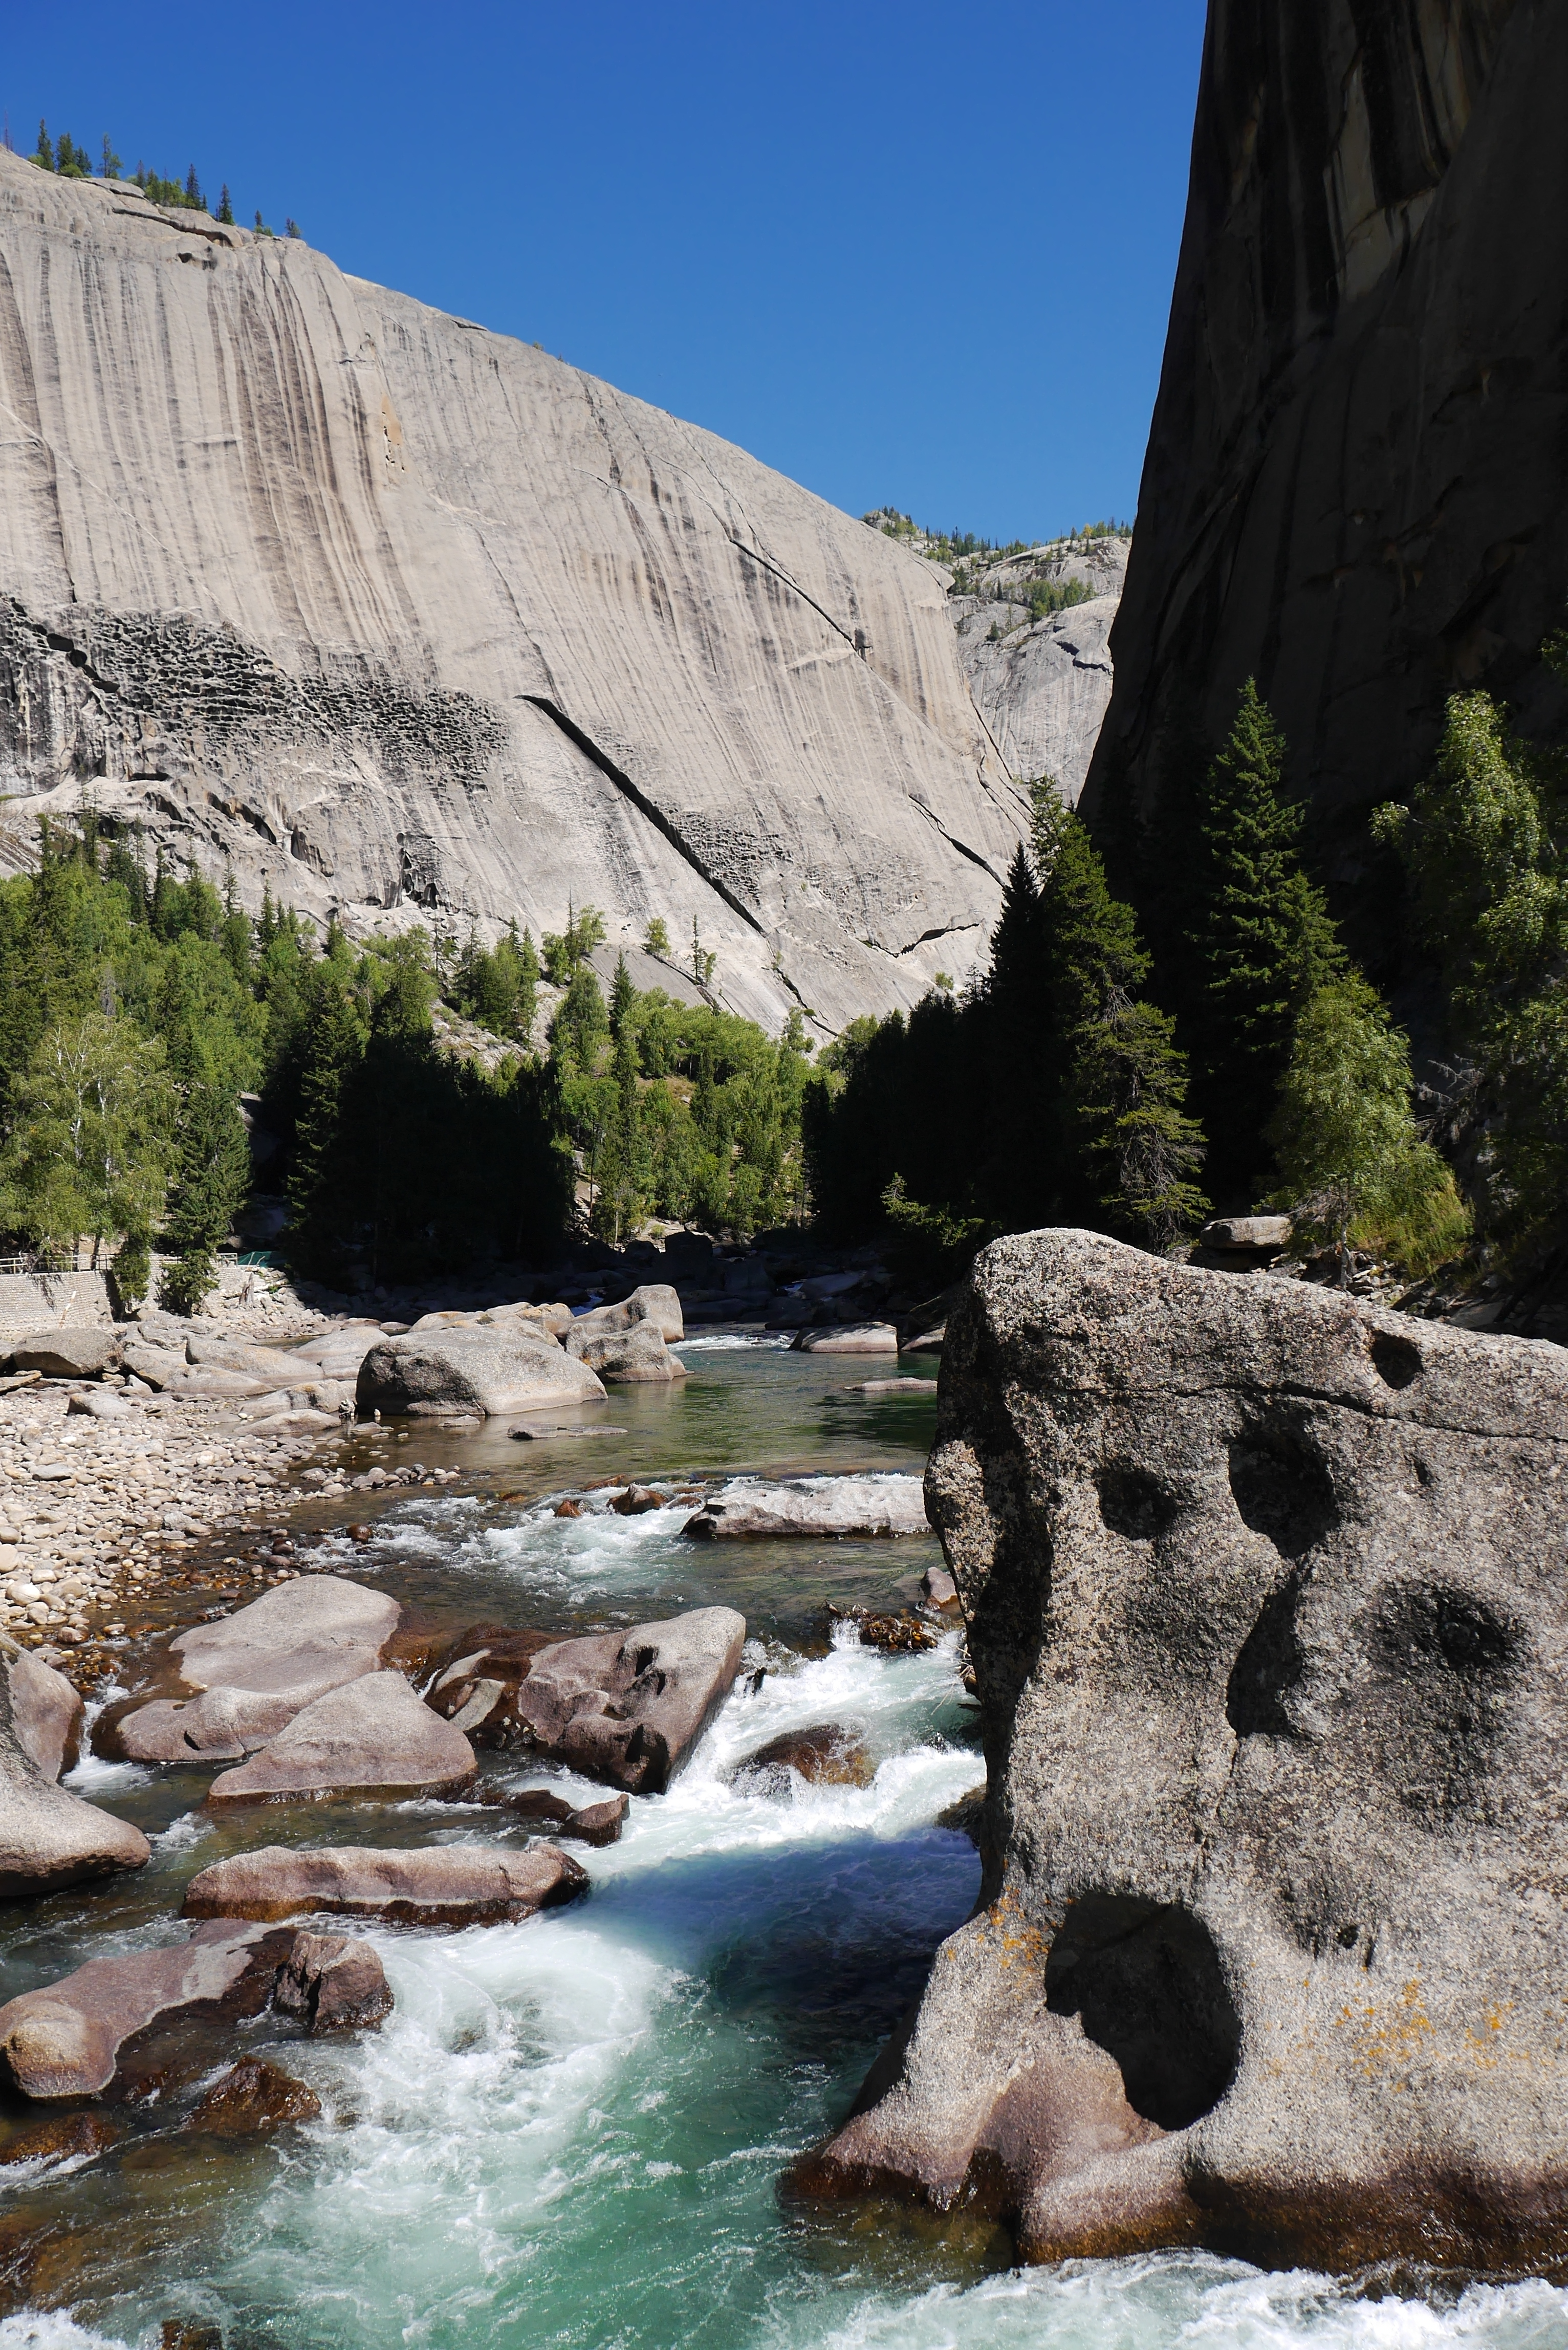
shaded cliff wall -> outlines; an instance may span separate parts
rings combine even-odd
[[[1568,10],[1550,0],[1210,0],[1184,240],[1125,595],[1112,636],[1116,685],[1086,790],[1091,816],[1120,761],[1143,798],[1156,786],[1159,730],[1193,691],[1210,739],[1224,731],[1241,680],[1255,673],[1290,738],[1292,780],[1339,839],[1338,879],[1355,881],[1362,808],[1405,791],[1428,764],[1449,692],[1477,682],[1514,700],[1527,731],[1559,722],[1564,700],[1536,658],[1568,590]]]
[[[697,917],[732,1006],[774,1024],[799,1000],[830,1024],[917,1000],[937,968],[966,972],[981,955],[1023,814],[971,702],[940,581],[919,559],[722,442],[518,342],[353,278],[308,248],[156,207],[120,184],[60,180],[0,153],[0,791],[19,795],[7,816],[78,803],[83,791],[213,873],[361,929],[421,920],[560,929],[571,898],[607,910],[612,942],[662,915],[678,941]]]

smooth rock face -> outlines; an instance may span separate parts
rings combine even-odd
[[[199,1626],[169,1643],[183,1684],[202,1693],[191,1700],[155,1700],[120,1717],[113,1731],[119,1752],[131,1761],[234,1760],[265,1744],[308,1705],[332,1689],[379,1669],[401,1617],[398,1602],[343,1578],[320,1575],[279,1586],[216,1624]]]
[[[1460,2267],[1568,2271],[1568,2064],[1561,2022],[1568,1927],[1557,1893],[1568,1859],[1561,1787],[1568,1745],[1568,1356],[1549,1345],[1456,1333],[1296,1283],[1179,1269],[1093,1234],[1056,1231],[1006,1238],[984,1251],[952,1322],[927,1491],[962,1597],[983,1717],[996,1850],[979,1914],[940,1950],[912,2035],[867,2084],[861,2110],[797,2178],[818,2194],[893,2187],[945,2208],[968,2192],[1014,2219],[1025,2257],[1050,2260],[1201,2243],[1266,2264],[1349,2270],[1392,2257]]]
[[[81,1714],[80,1700],[61,1677],[31,1658],[6,1636],[0,1635],[0,1898],[34,1896],[123,1867],[140,1867],[151,1856],[151,1846],[140,1830],[53,1783],[74,1753]]]
[[[490,1416],[601,1399],[605,1391],[595,1373],[545,1334],[520,1324],[507,1329],[461,1327],[384,1339],[369,1351],[358,1371],[357,1399],[359,1411],[418,1417]]]
[[[230,2019],[260,2012],[272,1995],[275,1978],[294,1938],[291,1933],[220,1918],[201,1927],[184,1945],[92,1960],[47,1988],[26,1992],[0,2007],[0,2073],[20,2092],[36,2099],[97,2094],[113,2080],[121,2046],[134,2034],[174,2012]]]
[[[835,1356],[896,1355],[899,1349],[897,1332],[892,1325],[869,1323],[836,1327],[810,1328],[801,1331],[793,1343],[793,1350]]]
[[[734,1680],[745,1636],[744,1617],[726,1607],[695,1609],[677,1619],[553,1644],[540,1650],[516,1692],[515,1712],[539,1752],[634,1794],[660,1794],[680,1766]]]
[[[888,1537],[929,1533],[924,1493],[919,1479],[891,1474],[873,1477],[810,1477],[781,1482],[738,1482],[710,1499],[686,1522],[681,1533],[693,1539],[774,1538],[786,1536]]]
[[[914,1003],[940,968],[961,979],[981,961],[1026,813],[970,701],[940,576],[916,556],[717,439],[525,345],[344,275],[303,242],[167,216],[120,189],[54,176],[0,155],[0,228],[8,290],[0,404],[19,421],[1,453],[0,776],[5,790],[76,804],[86,775],[105,811],[235,877],[247,907],[272,894],[322,919],[334,901],[358,921],[451,919],[559,931],[573,897],[640,936],[651,914],[699,920],[735,1009],[780,1027],[794,1000],[773,961],[834,1030],[853,1014]]]
[[[467,1739],[420,1700],[400,1671],[383,1669],[335,1689],[301,1711],[280,1733],[240,1767],[219,1774],[206,1800],[212,1807],[264,1801],[445,1793],[472,1780],[476,1765]]]
[[[1129,540],[1117,536],[1075,543],[1042,566],[1035,555],[1003,559],[987,567],[980,580],[981,596],[950,598],[964,667],[977,708],[1011,775],[1033,779],[1048,774],[1057,784],[1068,805],[1077,804],[1113,690],[1113,668],[1109,641],[1126,573]],[[1009,573],[1042,574],[1060,584],[1074,579],[1091,591],[1087,601],[1032,622],[1024,588],[1010,592]]]
[[[669,1383],[687,1377],[687,1366],[670,1349],[656,1326],[643,1323],[620,1330],[585,1330],[580,1323],[566,1336],[566,1350],[604,1380],[618,1383]]]
[[[44,1780],[54,1783],[78,1760],[81,1727],[85,1710],[82,1699],[69,1679],[4,1636],[0,1636],[0,1671],[7,1689],[11,1730]]]
[[[454,1846],[425,1849],[312,1848],[267,1847],[218,1863],[191,1880],[182,1908],[184,1916],[278,1919],[313,1911],[434,1926],[457,1926],[516,1920],[586,1891],[587,1879],[578,1864],[549,1845],[516,1851],[498,1846]]]
[[[1568,85],[1568,14],[1537,0],[1427,0],[1370,12],[1352,0],[1213,0],[1199,89],[1186,224],[1124,598],[1112,633],[1116,686],[1085,797],[1091,809],[1124,761],[1140,796],[1158,787],[1160,731],[1190,705],[1211,743],[1223,738],[1241,681],[1254,674],[1289,743],[1286,790],[1329,813],[1400,798],[1429,770],[1448,694],[1476,683],[1504,694],[1528,733],[1560,725],[1563,696],[1538,656],[1568,592],[1568,447],[1555,423],[1568,397],[1568,350],[1556,315],[1568,263],[1568,147],[1561,138],[1562,93]],[[1367,916],[1386,936],[1386,908],[1374,897]]]
[[[44,1332],[18,1340],[12,1351],[12,1367],[17,1371],[36,1370],[46,1377],[92,1378],[119,1364],[123,1335],[110,1326],[65,1327]]]

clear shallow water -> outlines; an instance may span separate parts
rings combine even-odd
[[[313,2044],[261,2018],[204,2077],[254,2049],[315,2086],[321,2121],[259,2147],[222,2148],[181,2132],[197,2074],[125,2122],[122,2146],[88,2165],[0,2169],[0,2266],[35,2307],[0,2321],[0,2350],[158,2345],[166,2321],[218,2326],[229,2349],[365,2350],[388,2345],[724,2350],[938,2350],[1048,2344],[1085,2350],[1210,2345],[1216,2350],[1426,2350],[1441,2343],[1568,2350],[1568,2298],[1543,2284],[1370,2300],[1340,2286],[1179,2255],[1018,2275],[997,2231],[882,2210],[807,2221],[779,2202],[781,2170],[843,2115],[876,2049],[919,1987],[931,1949],[971,1908],[980,1872],[970,1844],[933,1823],[981,1775],[952,1640],[923,1655],[889,1658],[825,1633],[824,1602],[912,1596],[930,1544],[683,1544],[679,1509],[636,1517],[554,1518],[548,1499],[621,1467],[640,1477],[836,1468],[916,1471],[929,1437],[930,1406],[841,1398],[853,1371],[763,1349],[702,1347],[682,1395],[615,1400],[625,1438],[512,1448],[498,1434],[415,1445],[472,1472],[472,1492],[391,1499],[354,1568],[453,1628],[482,1617],[554,1628],[629,1621],[716,1599],[745,1608],[763,1679],[742,1681],[669,1794],[635,1803],[621,1843],[581,1855],[593,1880],[587,1900],[526,1924],[444,1935],[375,1932],[399,2004],[379,2034]],[[173,1915],[190,1874],[245,1844],[494,1840],[498,1814],[458,1805],[344,1806],[209,1823],[198,1810],[206,1777],[86,1765],[83,1789],[148,1826],[156,1858],[140,1878],[8,1912],[0,1943],[0,1993],[50,1979],[89,1954],[184,1937]],[[735,1763],[782,1731],[827,1720],[855,1727],[876,1767],[870,1785],[768,1794],[731,1783]],[[498,1757],[490,1767],[517,1783],[586,1784]]]

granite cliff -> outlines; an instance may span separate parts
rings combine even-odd
[[[572,899],[607,910],[612,947],[662,915],[678,942],[697,918],[731,1006],[775,1025],[800,1001],[829,1025],[919,999],[938,967],[963,975],[981,959],[1024,811],[970,697],[941,586],[927,564],[722,442],[527,346],[348,276],[308,247],[157,207],[122,183],[60,179],[0,153],[0,790],[12,794],[10,861],[23,853],[19,816],[96,802],[207,871],[361,929],[415,920],[560,929]]]
[[[1564,698],[1537,658],[1567,592],[1568,362],[1561,291],[1568,266],[1568,149],[1560,130],[1568,85],[1568,16],[1546,0],[1405,0],[1383,10],[1341,0],[1211,0],[1192,154],[1189,208],[1125,597],[1112,635],[1116,682],[1086,792],[1092,812],[1118,761],[1145,796],[1158,780],[1159,730],[1195,692],[1210,739],[1223,731],[1241,680],[1254,673],[1290,739],[1293,783],[1352,845],[1367,803],[1401,794],[1428,765],[1449,691],[1477,682],[1512,700],[1527,731],[1561,723]]]

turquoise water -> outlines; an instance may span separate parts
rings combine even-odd
[[[354,1568],[452,1627],[483,1616],[554,1629],[627,1622],[719,1598],[744,1607],[753,1635],[745,1677],[669,1794],[635,1802],[620,1845],[581,1854],[593,1883],[587,1900],[524,1925],[448,1934],[375,1932],[398,2002],[380,2033],[312,2044],[263,2017],[237,2038],[312,2084],[324,2104],[320,2122],[244,2151],[222,2151],[180,2128],[208,2067],[130,2115],[119,2147],[76,2168],[0,2170],[0,2270],[34,2307],[0,2322],[0,2350],[159,2344],[166,2322],[217,2327],[229,2349],[369,2350],[369,2345],[592,2345],[592,2350],[1009,2345],[1407,2345],[1472,2341],[1511,2350],[1568,2350],[1568,2298],[1543,2284],[1372,2299],[1322,2281],[1186,2255],[1017,2274],[1000,2234],[885,2210],[804,2219],[779,2200],[784,2166],[842,2116],[877,2046],[919,1989],[931,1950],[970,1910],[979,1877],[973,1848],[933,1822],[981,1776],[952,1639],[921,1656],[888,1658],[826,1635],[826,1600],[897,1603],[913,1594],[932,1545],[685,1544],[678,1508],[621,1521],[587,1491],[584,1518],[555,1519],[552,1499],[622,1468],[640,1476],[822,1467],[916,1471],[930,1437],[930,1404],[845,1398],[846,1373],[764,1348],[695,1347],[685,1393],[615,1401],[626,1435],[570,1445],[509,1447],[503,1434],[417,1445],[467,1470],[469,1491],[395,1497]],[[89,1762],[83,1788],[149,1826],[157,1855],[140,1879],[11,1912],[0,1952],[0,1991],[47,1980],[91,1952],[183,1937],[172,1916],[187,1876],[244,1843],[494,1839],[497,1814],[435,1805],[336,1807],[210,1825],[196,1809],[205,1781]],[[857,1727],[877,1766],[871,1785],[764,1796],[730,1784],[734,1763],[783,1729],[831,1720]],[[553,1775],[495,1762],[519,1784]]]

